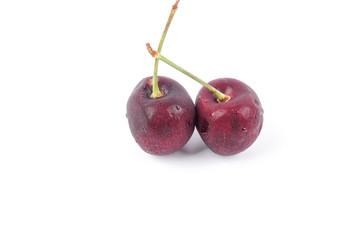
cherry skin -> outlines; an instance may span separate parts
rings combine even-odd
[[[197,122],[196,127],[201,137],[208,147],[214,152],[221,155],[233,155],[241,152],[248,148],[257,138],[261,130],[263,122],[263,110],[259,99],[255,92],[246,84],[238,80],[230,78],[219,78],[208,83],[223,93],[231,97],[230,101],[219,103],[217,97],[205,87],[200,90],[197,96],[196,102]]]
[[[164,95],[158,98],[151,98],[152,88],[152,77],[147,77],[140,81],[133,91],[127,102],[127,116],[131,132],[136,141],[145,152],[156,155],[163,155],[172,153],[183,147],[188,141],[193,134],[195,123],[195,108],[192,100],[184,87],[174,80],[163,76],[158,76],[158,82],[160,90]]]

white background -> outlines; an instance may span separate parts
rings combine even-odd
[[[144,153],[131,137],[126,116],[126,102],[136,84],[143,78],[152,74],[153,62],[144,45],[148,41],[156,48],[174,0],[104,1],[67,0],[63,1],[5,1],[0,2],[0,239],[157,239],[356,239],[360,239],[360,158],[359,149],[360,15],[360,4],[358,0],[248,1],[199,1],[181,0],[162,51],[165,56],[206,81],[221,77],[232,77],[244,81],[258,93],[265,112],[264,128],[258,139],[246,152],[230,157],[221,157],[208,150],[196,132],[183,149],[171,155],[158,157]],[[194,100],[200,85],[161,62],[158,73],[180,81]]]

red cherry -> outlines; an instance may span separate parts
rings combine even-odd
[[[204,86],[199,92],[196,101],[197,122],[196,127],[201,137],[208,147],[214,152],[221,155],[234,155],[247,149],[257,138],[261,130],[263,122],[263,110],[259,99],[255,92],[246,84],[238,80],[230,78],[219,78],[208,83],[221,92],[232,98],[226,102],[219,103],[216,96],[206,88]]]
[[[195,123],[195,108],[192,100],[184,87],[174,80],[159,75],[158,80],[159,88],[164,96],[157,98],[151,98],[152,88],[152,77],[148,77],[139,82],[133,91],[127,103],[127,116],[131,132],[136,141],[145,152],[156,155],[162,155],[169,154],[183,147],[188,141],[193,134]]]

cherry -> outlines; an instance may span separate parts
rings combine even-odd
[[[162,155],[171,153],[179,149],[185,145],[192,135],[195,127],[195,108],[194,104],[186,90],[178,83],[174,80],[166,77],[157,76],[159,60],[155,59],[154,73],[152,77],[148,77],[139,82],[133,91],[127,102],[127,116],[131,132],[136,141],[145,152],[156,155]],[[177,0],[173,6],[158,47],[158,52],[161,51],[164,40],[173,17],[176,11],[179,0]]]
[[[185,89],[178,82],[166,77],[159,76],[159,87],[164,96],[157,98],[151,98],[152,90],[152,77],[148,77],[139,82],[130,97],[127,104],[127,115],[131,132],[136,141],[145,152],[156,155],[162,155],[171,153],[179,149],[185,145],[193,134],[195,122],[195,110],[194,103]]]
[[[199,92],[196,99],[197,121],[196,127],[201,137],[208,147],[214,152],[221,155],[233,155],[243,151],[249,147],[257,138],[261,130],[263,122],[263,110],[259,99],[255,92],[246,84],[238,80],[230,78],[221,78],[209,82],[210,85],[229,96],[230,100],[225,102],[219,103],[215,95],[210,92],[207,88],[203,87]]]
[[[149,43],[146,43],[149,52],[154,58],[159,59],[192,78],[204,86],[198,94],[196,101],[197,122],[196,127],[201,137],[208,147],[214,152],[221,155],[233,155],[241,152],[248,148],[257,138],[261,130],[263,122],[263,110],[259,99],[255,92],[248,86],[239,80],[228,78],[217,79],[212,81],[208,84],[194,75],[182,68],[152,49]]]

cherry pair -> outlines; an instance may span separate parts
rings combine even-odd
[[[179,0],[177,0],[172,9],[157,51],[155,51],[147,44],[148,51],[155,59],[154,75],[141,80],[133,91],[127,103],[127,115],[131,132],[136,141],[145,152],[156,155],[162,155],[169,154],[178,150],[186,144],[192,135],[195,126],[206,145],[214,152],[221,155],[234,155],[247,149],[257,138],[261,131],[263,120],[263,110],[259,99],[254,91],[246,84],[238,80],[230,78],[220,78],[207,83],[182,68],[163,56],[160,52],[169,26],[176,11]],[[199,92],[196,99],[195,105],[184,87],[174,80],[163,76],[157,76],[159,59],[190,77],[204,86]]]

